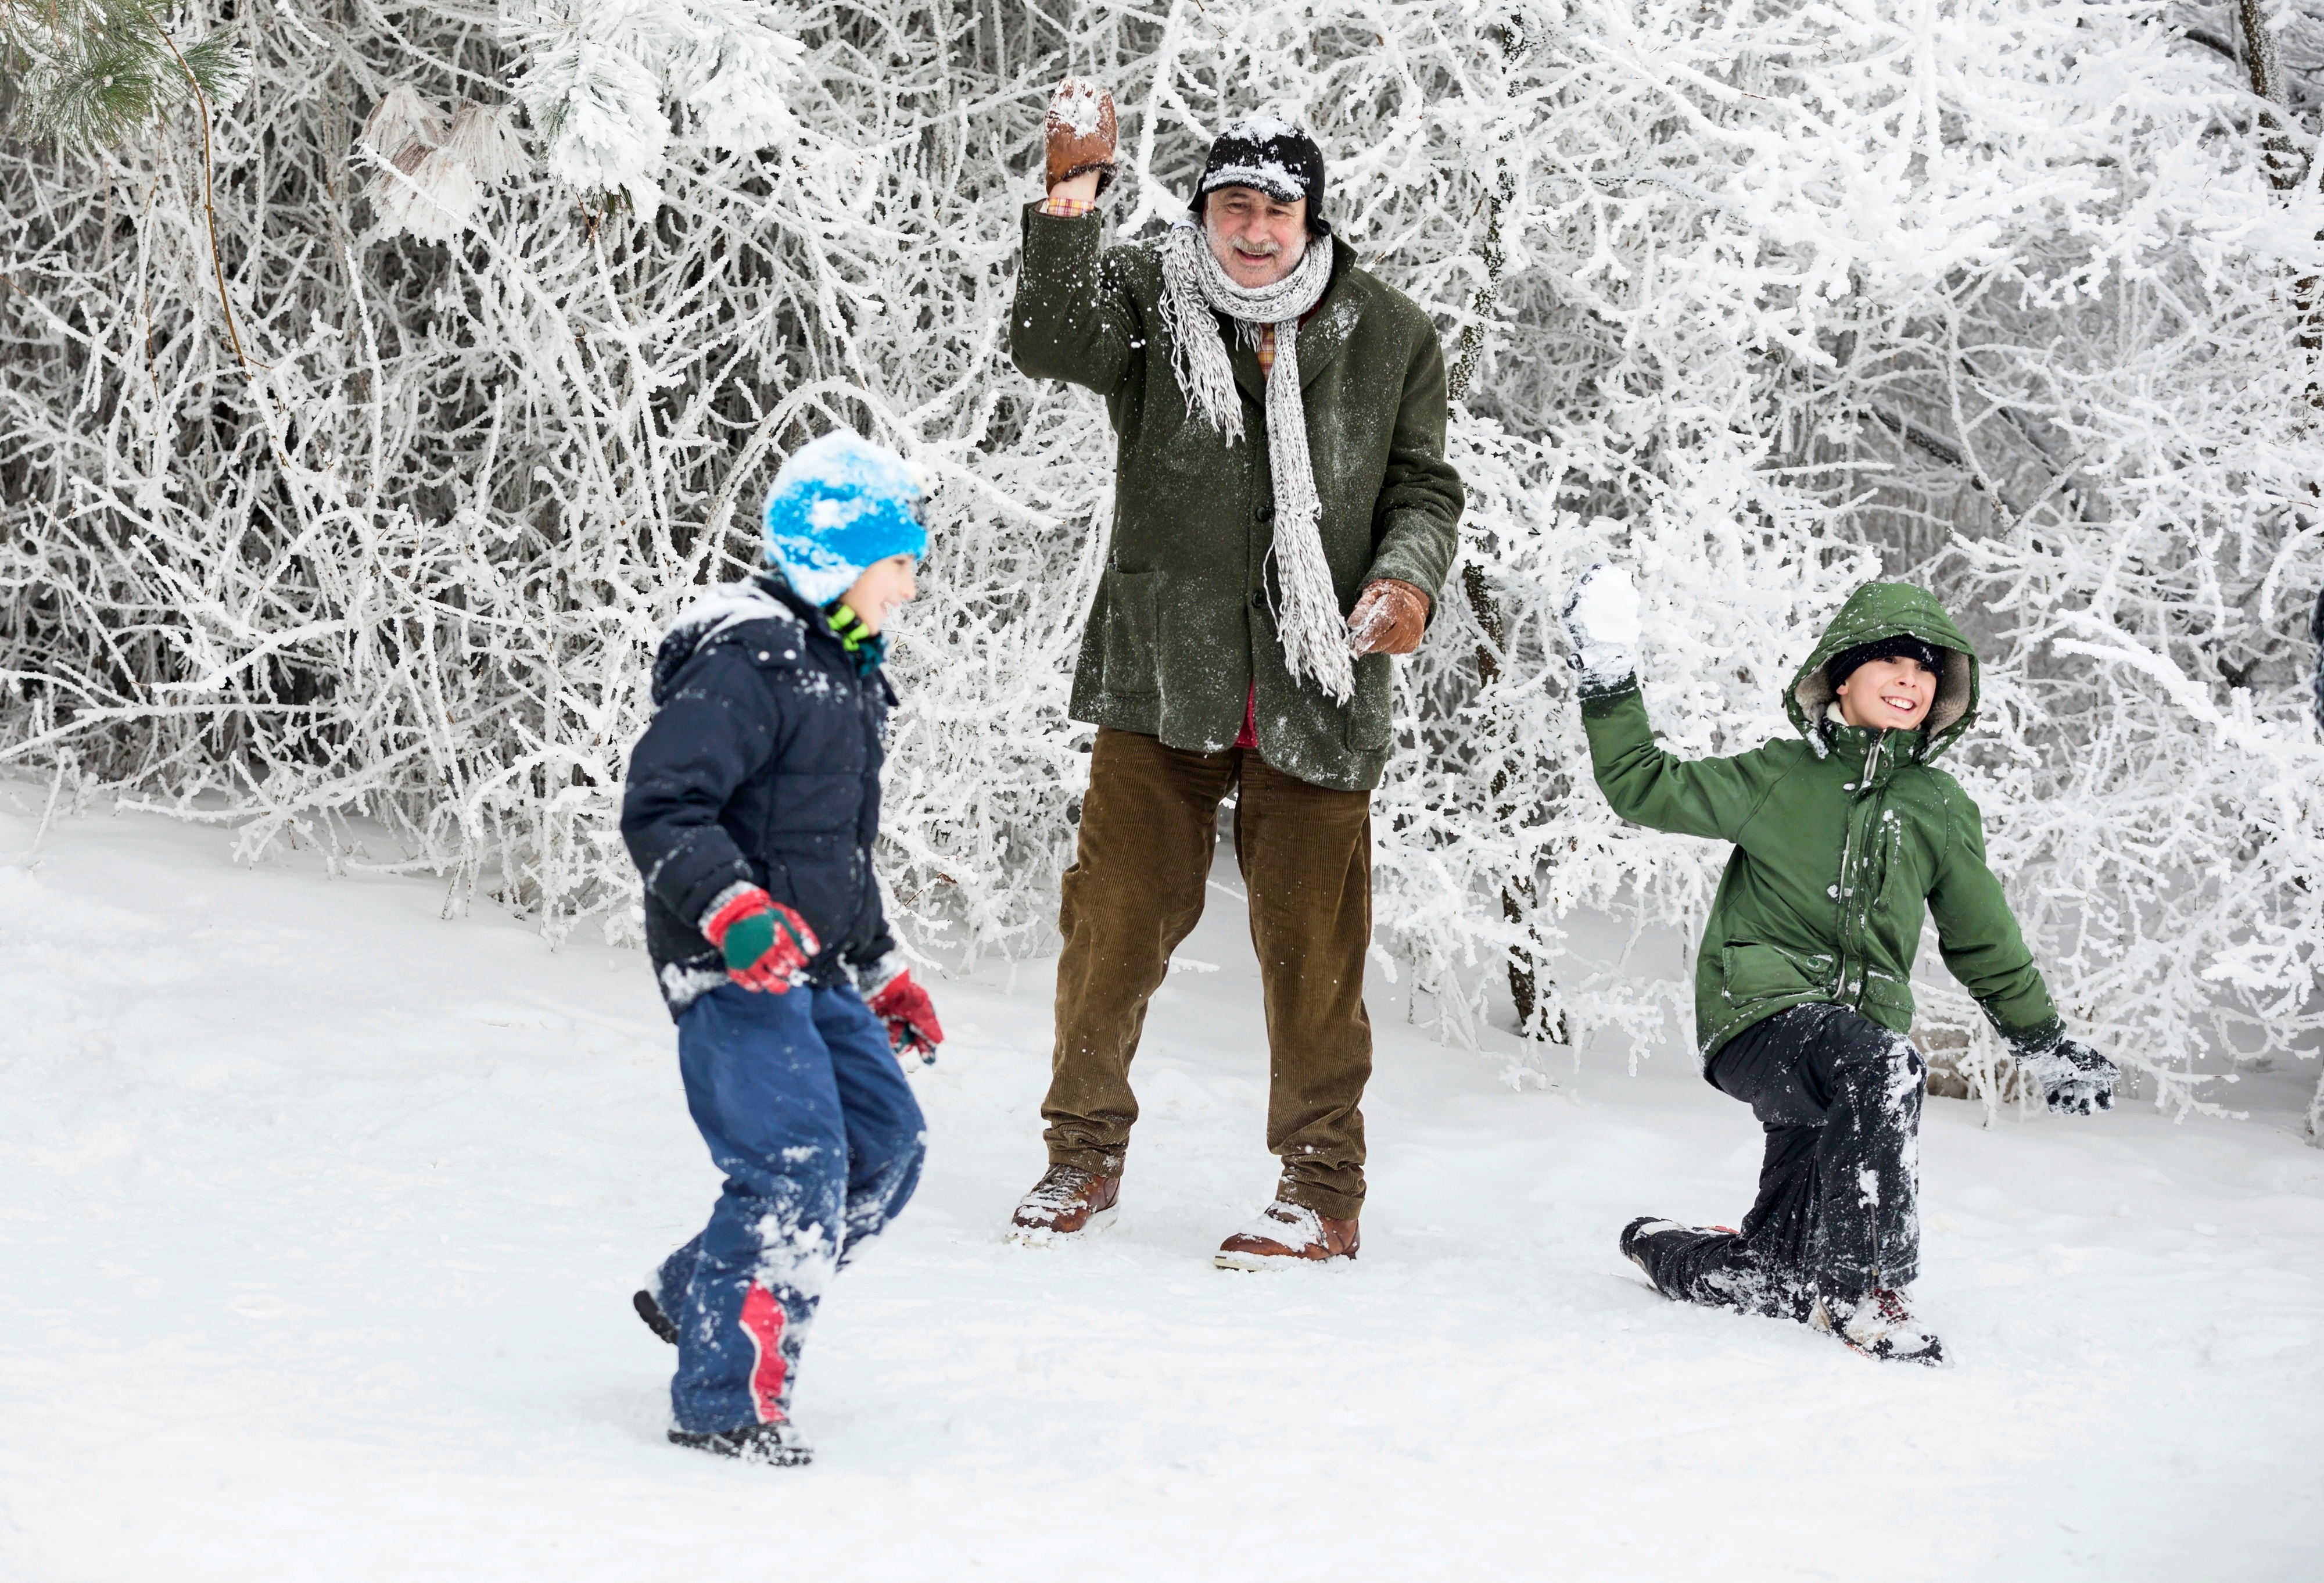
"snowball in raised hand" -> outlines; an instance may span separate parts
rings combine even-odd
[[[1067,182],[1093,174],[1096,180],[1086,197],[1101,197],[1112,182],[1116,171],[1117,116],[1111,95],[1084,79],[1069,78],[1062,81],[1054,94],[1045,122],[1047,186],[1053,194]]]
[[[1637,651],[1642,632],[1637,593],[1628,571],[1619,566],[1602,563],[1591,569],[1577,581],[1561,616],[1586,691],[1610,690],[1635,673]]]

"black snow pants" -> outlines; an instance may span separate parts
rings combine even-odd
[[[1803,1320],[1817,1294],[1851,1303],[1875,1287],[1906,1287],[1917,1275],[1919,1226],[1917,1212],[1918,1133],[1926,1065],[1910,1041],[1841,1005],[1798,1006],[1739,1032],[1717,1052],[1709,1075],[1723,1092],[1751,1106],[1766,1135],[1757,1199],[1738,1234],[1716,1230],[1656,1238],[1651,1277],[1668,1297]]]

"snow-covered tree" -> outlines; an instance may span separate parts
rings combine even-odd
[[[1986,810],[1992,847],[2070,1016],[2175,1106],[2210,1104],[2199,1074],[2315,1048],[2324,913],[2307,610],[2324,571],[2317,395],[2320,26],[2296,8],[2064,0],[1067,1],[796,6],[721,0],[373,4],[252,13],[253,87],[215,125],[215,269],[198,156],[175,139],[0,166],[13,288],[0,305],[3,756],[98,777],[152,804],[241,827],[245,850],[311,838],[346,862],[443,874],[455,906],[481,885],[558,931],[586,915],[624,931],[634,891],[613,824],[652,639],[688,591],[751,560],[755,499],[782,454],[835,421],[902,446],[937,486],[928,591],[901,626],[889,878],[915,937],[1015,955],[1044,946],[1088,736],[1064,718],[1065,673],[1103,551],[1111,445],[1096,403],[1016,375],[1004,342],[1019,207],[1035,196],[1041,110],[1067,70],[1103,82],[1120,103],[1127,166],[1111,204],[1125,234],[1172,216],[1211,134],[1262,104],[1307,121],[1333,158],[1331,214],[1362,261],[1438,316],[1460,393],[1452,440],[1471,490],[1465,552],[1428,645],[1403,671],[1405,740],[1379,802],[1379,951],[1458,1039],[1520,990],[1528,1033],[1580,1052],[1683,1029],[1682,986],[1574,954],[1563,921],[1580,905],[1683,928],[1706,903],[1719,854],[1615,822],[1591,784],[1554,616],[1575,571],[1618,556],[1648,591],[1645,677],[1658,723],[1683,752],[1733,751],[1784,731],[1779,686],[1850,586],[1876,573],[1928,580],[1986,647],[1988,724],[1957,766]],[[2006,1078],[1950,981],[1928,984],[1929,1033],[1989,1096]]]

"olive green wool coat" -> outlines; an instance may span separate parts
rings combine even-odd
[[[1931,595],[1907,585],[1871,583],[1853,594],[1791,682],[1784,706],[1802,736],[1729,758],[1683,761],[1657,747],[1635,677],[1582,699],[1597,782],[1619,815],[1650,828],[1735,843],[1703,934],[1696,967],[1697,1048],[1704,1065],[1731,1036],[1802,1003],[1843,1004],[1900,1035],[1910,1032],[1915,1009],[1910,982],[1926,911],[1935,917],[1942,958],[2015,1048],[2043,1051],[2061,1037],[2061,1021],[1986,856],[1979,810],[1956,781],[1932,763],[1971,726],[1978,701],[1978,666],[1968,642]],[[1906,633],[1944,651],[1944,670],[1923,729],[1886,731],[1840,726],[1827,714],[1834,694],[1823,669],[1834,655],[1858,644]]]
[[[1308,782],[1347,791],[1377,786],[1390,746],[1393,676],[1388,655],[1358,659],[1354,699],[1345,706],[1287,671],[1274,621],[1273,495],[1261,373],[1255,354],[1221,317],[1242,404],[1244,439],[1231,446],[1190,409],[1171,370],[1170,340],[1157,311],[1163,283],[1157,248],[1148,242],[1101,250],[1102,218],[1059,218],[1026,208],[1023,259],[1011,319],[1013,359],[1027,375],[1080,384],[1104,397],[1117,438],[1115,496],[1109,558],[1087,623],[1071,697],[1073,718],[1157,736],[1172,747],[1209,753],[1232,745],[1255,682],[1259,748],[1268,765]],[[1338,246],[1328,287],[1296,337],[1312,465],[1322,505],[1321,536],[1344,616],[1370,580],[1397,579],[1436,597],[1453,557],[1463,489],[1443,454],[1447,416],[1444,362],[1435,328],[1412,301],[1362,270]]]

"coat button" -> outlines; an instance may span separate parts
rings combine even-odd
[[[1263,609],[1266,606],[1262,592],[1254,589],[1248,597],[1252,607]]]
[[[1271,504],[1259,507],[1256,514],[1257,520],[1263,523],[1271,520],[1275,514],[1274,509]]]

